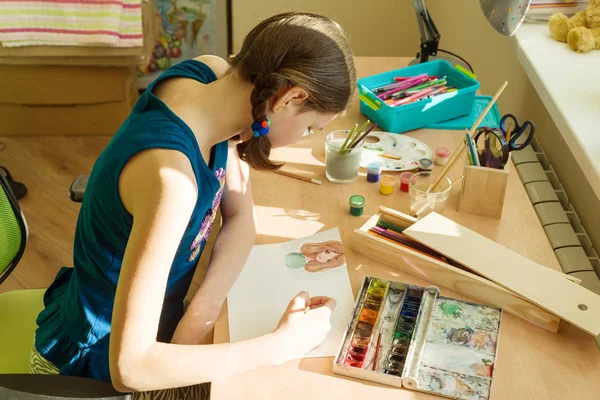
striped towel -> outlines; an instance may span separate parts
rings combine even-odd
[[[547,21],[550,16],[555,13],[563,13],[568,16],[571,16],[580,11],[586,10],[589,2],[586,0],[579,1],[571,0],[532,0],[527,16],[530,19]]]
[[[141,0],[0,0],[0,41],[2,46],[11,47],[38,45],[60,45],[87,46],[94,45],[124,47],[135,47],[142,46],[143,42]]]

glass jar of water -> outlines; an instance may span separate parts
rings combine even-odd
[[[349,130],[337,130],[326,135],[325,139],[326,161],[326,177],[331,181],[337,183],[352,183],[357,179],[360,166],[364,140],[359,143],[353,148],[348,147],[347,150],[342,152],[341,150],[349,134]]]

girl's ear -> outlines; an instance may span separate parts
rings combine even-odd
[[[292,108],[298,109],[303,107],[304,103],[308,98],[308,93],[302,88],[298,86],[292,87],[283,87],[274,95],[276,101],[272,102],[271,109],[272,112],[277,112]]]

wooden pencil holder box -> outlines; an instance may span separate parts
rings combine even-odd
[[[508,160],[503,169],[489,168],[471,165],[465,161],[464,174],[458,208],[459,212],[463,212],[491,218],[500,219],[502,214],[508,182],[509,170],[511,163],[511,157],[509,152]]]
[[[438,286],[447,288],[479,302],[503,308],[506,312],[553,332],[558,331],[562,319],[593,335],[600,331],[600,320],[591,316],[600,315],[600,297],[578,285],[580,280],[538,264],[434,212],[419,220],[403,213],[381,206],[379,212],[353,233],[352,248],[359,253],[408,273],[422,278]],[[403,235],[417,241],[444,256],[452,262],[446,262],[404,245],[369,233],[369,229],[378,224],[379,220],[401,229]],[[598,314],[588,313],[593,308]],[[552,293],[563,293],[559,297]],[[564,298],[570,299],[567,305]],[[534,286],[531,282],[540,283]]]

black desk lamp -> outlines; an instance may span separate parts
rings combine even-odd
[[[441,36],[429,12],[424,0],[413,0],[413,4],[417,18],[421,37],[421,41],[420,50],[412,64],[427,62],[431,59],[445,59],[454,65],[458,63],[469,70],[473,71],[472,67],[465,59],[458,55],[449,51],[439,48],[439,44]],[[522,23],[529,8],[531,0],[480,0],[480,6],[489,23],[500,33],[507,36],[512,36]],[[438,56],[438,51],[446,54],[449,56]]]

